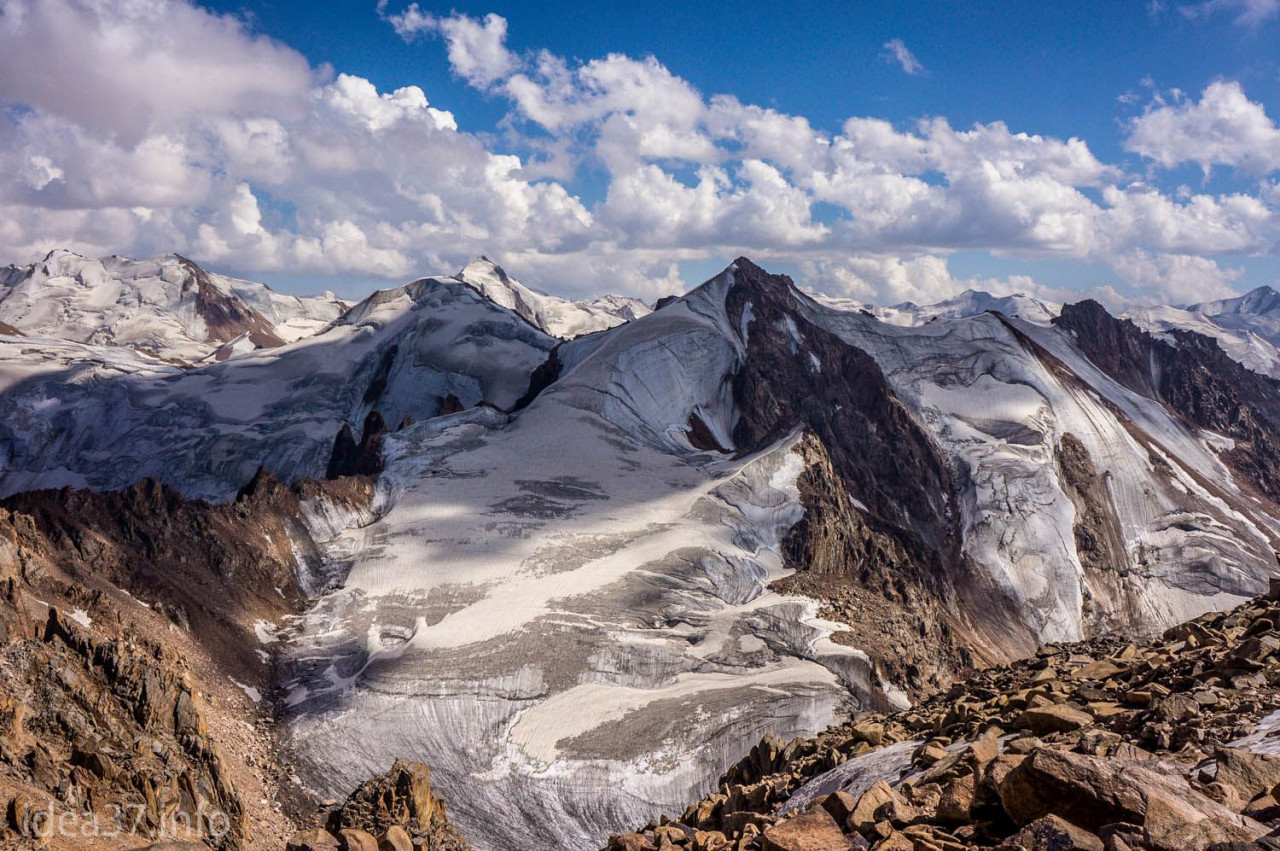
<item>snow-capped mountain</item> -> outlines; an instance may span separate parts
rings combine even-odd
[[[1123,314],[1145,329],[1157,333],[1179,330],[1189,331],[1216,339],[1228,355],[1256,372],[1280,379],[1280,293],[1268,286],[1262,286],[1240,297],[1190,305],[1182,308],[1169,306],[1145,306],[1132,309]]]
[[[638,318],[651,312],[651,308],[639,299],[624,296],[608,295],[589,300],[576,302],[536,292],[508,275],[500,266],[483,256],[468,264],[456,277],[492,301],[514,311],[537,327],[554,336],[568,339],[606,329]]]
[[[442,409],[483,403],[510,409],[528,389],[530,373],[544,361],[556,341],[452,278],[432,278],[376,293],[351,309],[324,332],[291,343],[192,368],[172,366],[130,349],[44,339],[0,338],[0,494],[65,485],[115,489],[148,476],[190,495],[227,500],[263,465],[287,479],[323,476],[343,427],[360,434],[373,408],[391,425],[435,417]]]
[[[906,670],[946,658],[1008,659],[1029,653],[1039,644],[1116,628],[1142,634],[1255,593],[1274,571],[1275,497],[1266,484],[1267,439],[1179,405],[1184,381],[1216,381],[1195,353],[1165,345],[1087,305],[1048,326],[989,313],[904,327],[823,306],[741,259],[698,290],[622,327],[559,346],[549,363],[554,379],[520,414],[475,410],[416,424],[386,438],[388,511],[345,544],[353,565],[344,588],[322,599],[293,636],[292,728],[307,779],[329,794],[406,748],[432,765],[465,832],[484,848],[585,847],[629,817],[640,821],[711,785],[732,753],[764,726],[785,736],[820,727],[848,705],[879,706],[900,702],[911,683],[891,676],[896,656]],[[839,594],[852,588],[887,627],[857,613],[834,623]],[[1241,403],[1228,397],[1241,375],[1224,374],[1223,410]],[[1280,417],[1260,408],[1254,416],[1279,435]],[[921,619],[941,632],[917,638]]]
[[[1260,592],[1274,573],[1280,518],[1280,400],[1276,382],[1235,362],[1210,338],[1175,330],[1153,335],[1089,302],[1065,306],[971,293],[935,309],[901,307],[884,316],[810,297],[742,258],[699,288],[631,321],[571,340],[557,340],[524,314],[540,306],[487,260],[459,277],[426,278],[369,296],[315,336],[219,362],[178,369],[131,350],[40,338],[0,337],[0,493],[65,485],[117,488],[151,475],[189,495],[227,500],[263,466],[287,479],[356,473],[378,476],[374,516],[319,518],[333,534],[318,575],[341,578],[280,636],[288,728],[304,782],[325,795],[340,795],[397,756],[427,761],[458,825],[478,848],[597,847],[602,836],[694,799],[766,732],[809,736],[849,709],[896,706],[972,664],[1016,659],[1047,643],[1113,630],[1145,634]]]
[[[282,345],[320,331],[347,308],[332,293],[306,298],[276,293],[262,284],[216,275],[173,253],[141,261],[115,256],[93,260],[65,250],[54,250],[38,263],[0,270],[0,321],[30,337],[48,337],[89,344],[128,347],[160,358],[191,363],[207,358],[223,360],[234,354]]]
[[[990,311],[1040,324],[1047,324],[1061,311],[1061,305],[1023,294],[996,296],[986,292],[969,289],[950,299],[927,305],[922,305],[906,302],[891,306],[872,305],[851,299],[811,293],[813,298],[824,305],[845,311],[864,311],[887,323],[903,326],[917,326],[938,319],[958,319],[972,317]]]

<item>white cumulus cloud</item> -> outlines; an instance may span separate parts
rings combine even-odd
[[[477,254],[499,255],[530,283],[573,296],[621,290],[653,297],[683,288],[679,265],[747,255],[796,263],[814,283],[851,296],[890,302],[938,300],[972,287],[1046,294],[1047,289],[1024,277],[960,278],[951,273],[947,256],[965,250],[1016,260],[1065,259],[1086,262],[1132,294],[1203,301],[1241,283],[1236,257],[1274,254],[1280,235],[1277,127],[1237,82],[1214,82],[1197,98],[1161,95],[1127,128],[1126,145],[1157,167],[1233,168],[1257,181],[1256,191],[1167,191],[1101,159],[1084,139],[1051,137],[999,121],[959,126],[940,116],[899,124],[859,114],[830,127],[726,93],[705,93],[653,56],[604,55],[580,60],[508,47],[508,22],[499,15],[434,14],[415,5],[378,9],[394,30],[473,87],[506,104],[508,113],[493,133],[469,132],[436,94],[407,78],[383,91],[361,75],[312,66],[294,49],[259,35],[238,18],[211,13],[184,0],[0,0],[0,258],[23,262],[59,245],[90,253],[182,251],[240,274],[284,272],[397,279],[455,268]]]
[[[1176,92],[1170,101],[1158,97],[1131,125],[1125,143],[1126,148],[1167,167],[1193,162],[1207,172],[1215,165],[1238,167],[1261,175],[1280,169],[1280,130],[1259,103],[1249,100],[1239,83],[1232,81],[1216,81],[1206,86],[1198,102]]]

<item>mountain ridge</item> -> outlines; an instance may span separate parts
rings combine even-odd
[[[767,731],[807,738],[850,712],[889,710],[1042,646],[1118,631],[1142,636],[1259,593],[1275,571],[1280,509],[1266,483],[1274,465],[1272,404],[1244,397],[1273,392],[1271,381],[1232,362],[1213,339],[1180,331],[1152,334],[1092,303],[1065,307],[1053,323],[994,312],[983,298],[964,301],[976,314],[903,325],[828,304],[742,257],[698,287],[633,320],[565,341],[456,277],[427,277],[369,295],[315,336],[184,369],[117,348],[26,338],[0,340],[0,492],[56,487],[125,488],[150,475],[190,497],[226,504],[259,474],[291,481],[359,473],[376,482],[368,515],[323,519],[331,535],[317,558],[335,580],[314,591],[301,615],[279,623],[274,702],[302,780],[317,797],[339,799],[397,758],[424,761],[450,802],[450,818],[479,848],[576,847],[694,798]]]

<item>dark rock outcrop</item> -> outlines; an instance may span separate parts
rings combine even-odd
[[[825,454],[832,478],[824,484],[806,478],[804,504],[807,516],[788,539],[788,566],[810,575],[782,587],[830,602],[839,595],[869,592],[902,611],[934,622],[923,635],[931,649],[965,646],[921,667],[911,658],[899,659],[899,668],[916,667],[910,678],[918,687],[977,661],[1005,661],[1031,652],[1035,643],[1026,628],[1010,628],[1020,622],[1009,599],[962,555],[956,477],[964,474],[950,468],[937,446],[901,403],[874,358],[808,319],[806,299],[786,276],[770,275],[745,258],[737,259],[724,303],[729,324],[742,336],[745,355],[731,382],[738,417],[732,437],[740,456],[760,451],[799,429],[809,433]],[[861,630],[859,647],[888,659],[888,634],[877,639],[869,628]],[[856,626],[867,626],[834,611],[837,619]]]
[[[0,792],[22,798],[19,809],[70,817],[78,829],[117,830],[135,846],[148,839],[203,840],[202,847],[233,849],[283,846],[285,812],[304,812],[310,807],[278,762],[286,758],[264,717],[249,709],[269,687],[270,659],[262,657],[257,625],[296,611],[310,595],[320,547],[302,518],[309,512],[366,512],[373,495],[371,482],[358,478],[287,486],[262,469],[229,504],[215,505],[185,498],[152,480],[106,494],[68,489],[17,494],[0,504]],[[0,848],[40,828],[35,815],[10,821],[9,833],[0,833]],[[75,847],[53,835],[51,848]]]
[[[1119,383],[1137,393],[1159,401],[1194,426],[1232,439],[1236,445],[1220,455],[1238,476],[1273,503],[1280,502],[1280,382],[1250,370],[1228,356],[1213,338],[1181,330],[1168,331],[1168,339],[1156,338],[1128,320],[1116,319],[1095,301],[1066,306],[1053,324],[1072,333],[1077,346],[1091,361]]]
[[[518,411],[526,407],[544,390],[556,381],[560,376],[563,369],[563,365],[559,358],[559,343],[549,353],[547,359],[535,369],[531,375],[528,389],[522,397],[516,401],[513,410]]]
[[[823,616],[848,625],[848,629],[833,636],[836,641],[865,650],[871,657],[877,673],[886,681],[904,685],[914,694],[925,694],[949,686],[954,677],[971,668],[971,656],[957,641],[951,626],[952,620],[939,597],[918,580],[914,561],[896,537],[873,527],[853,504],[843,479],[837,475],[823,443],[808,433],[796,447],[806,465],[797,482],[804,514],[782,541],[785,564],[798,572],[773,584],[775,591],[805,595],[824,601]]]
[[[0,507],[27,519],[43,550],[75,582],[105,581],[156,607],[178,626],[193,630],[229,671],[250,670],[255,666],[258,642],[251,625],[257,619],[271,620],[305,600],[311,590],[302,583],[325,580],[308,576],[321,561],[319,550],[303,520],[303,502],[312,499],[327,500],[354,512],[364,510],[373,497],[372,482],[354,477],[330,483],[301,482],[287,486],[262,469],[231,503],[218,505],[186,499],[168,487],[149,479],[120,491],[102,492],[69,489],[27,492],[0,501]]]
[[[388,772],[368,780],[352,793],[343,805],[330,816],[327,827],[331,835],[340,836],[344,830],[358,830],[382,837],[394,828],[403,829],[415,847],[431,848],[435,851],[466,851],[469,846],[448,820],[444,804],[430,786],[430,770],[422,763],[397,760]]]
[[[835,469],[875,523],[883,524],[919,562],[931,563],[936,570],[942,560],[955,560],[959,541],[958,521],[947,508],[953,490],[951,475],[939,451],[898,400],[875,360],[869,355],[806,319],[798,304],[799,294],[789,277],[770,275],[743,257],[735,261],[734,283],[726,295],[726,311],[733,328],[744,328],[743,316],[749,312],[750,322],[745,331],[746,358],[733,379],[733,396],[740,415],[732,436],[742,456],[770,446],[798,427],[811,432],[825,447]]]
[[[366,476],[375,477],[382,472],[383,464],[381,448],[383,439],[389,430],[382,416],[376,409],[366,416],[359,441],[355,437],[349,425],[344,423],[336,436],[333,449],[326,470],[326,479],[332,480],[350,476]]]
[[[195,287],[195,310],[205,323],[207,342],[227,342],[245,335],[256,348],[270,348],[284,345],[284,340],[277,335],[273,326],[262,315],[233,296],[222,292],[213,282],[208,273],[192,261],[179,257],[180,261],[191,277],[183,284],[184,292]]]

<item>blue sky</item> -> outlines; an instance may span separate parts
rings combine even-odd
[[[618,289],[650,297],[694,284],[743,252],[821,289],[871,301],[940,299],[970,286],[1064,298],[1087,292],[1107,300],[1196,301],[1280,280],[1280,129],[1280,0],[1197,0],[1150,3],[680,3],[376,3],[249,2],[0,0],[0,96],[9,119],[0,142],[11,179],[0,187],[0,252],[19,262],[59,243],[89,253],[183,251],[212,267],[298,290],[330,287],[350,295],[418,274],[451,271],[473,253],[489,253],[534,286],[575,296]],[[81,46],[57,66],[31,46],[53,39]]]

